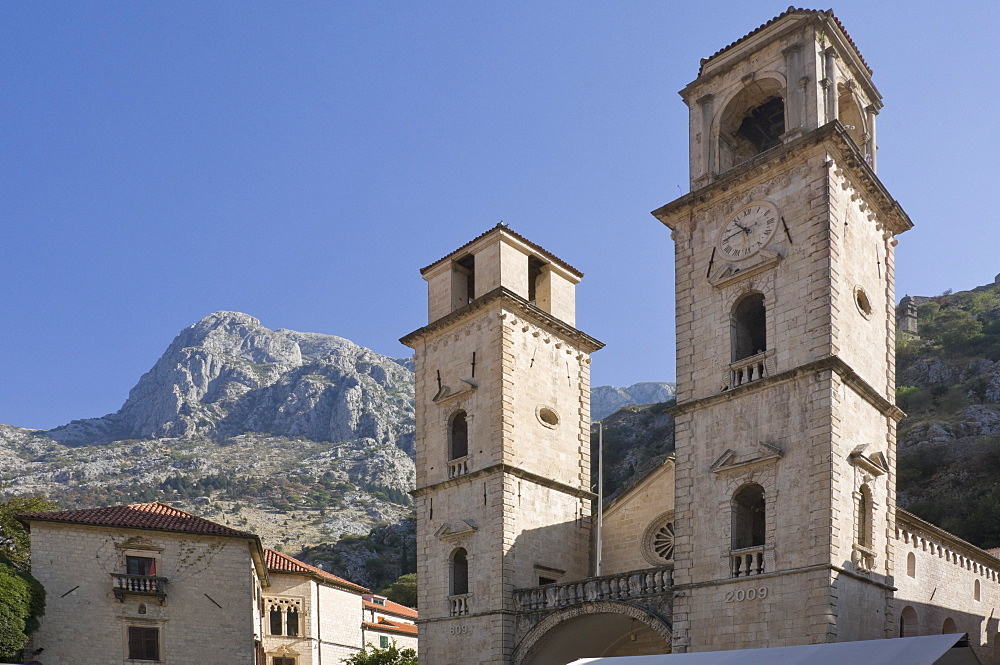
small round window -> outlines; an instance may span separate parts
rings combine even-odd
[[[866,319],[870,317],[872,313],[872,305],[865,291],[860,285],[855,288],[855,302],[859,310]]]
[[[542,406],[537,409],[536,414],[540,422],[545,426],[551,428],[557,427],[559,423],[559,417],[557,413],[549,407]]]

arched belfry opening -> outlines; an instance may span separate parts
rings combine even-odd
[[[766,313],[764,295],[758,292],[751,292],[739,299],[733,307],[731,320],[732,356],[732,362],[736,362],[767,351],[766,328]]]
[[[720,117],[719,130],[719,173],[749,161],[758,155],[780,145],[785,131],[785,107],[784,92],[779,82],[774,79],[766,78],[759,81],[753,81],[730,101]]]
[[[458,411],[451,417],[449,425],[449,442],[448,459],[450,461],[462,458],[468,456],[468,426],[467,415],[465,411]]]
[[[865,115],[853,91],[847,86],[839,83],[837,100],[838,112],[838,118],[859,150],[864,153],[866,149],[866,140],[867,132]]]
[[[733,497],[732,506],[732,550],[738,550],[754,547],[762,547],[765,543],[766,514],[765,507],[764,490],[762,486],[756,483],[749,483],[738,490]]]
[[[452,554],[451,559],[450,582],[450,595],[452,596],[469,594],[469,571],[467,551],[463,548],[458,548]]]

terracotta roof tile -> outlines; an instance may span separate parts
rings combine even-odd
[[[699,71],[699,77],[703,72],[705,67],[710,61],[754,35],[769,27],[785,17],[795,13],[823,14],[831,18],[841,30],[848,42],[856,52],[863,65],[868,71],[869,75],[873,73],[870,67],[860,52],[857,46],[839,19],[834,14],[832,10],[814,10],[790,6],[785,11],[733,42],[719,50],[710,56],[702,59]]]
[[[398,622],[394,622],[384,619],[379,619],[378,623],[363,622],[363,626],[373,630],[387,632],[395,632],[408,635],[417,635],[418,629],[416,625]]]
[[[411,608],[387,599],[385,601],[385,605],[380,605],[371,601],[371,594],[366,594],[363,603],[365,609],[369,610],[382,611],[389,614],[393,614],[404,617],[414,619],[418,618],[418,612]]]
[[[367,592],[366,588],[362,587],[314,566],[305,563],[294,558],[274,550],[265,548],[265,561],[269,571],[281,573],[306,574],[315,576],[362,593]]]
[[[523,236],[513,231],[509,226],[502,222],[464,244],[460,247],[447,255],[420,269],[420,273],[424,274],[431,268],[447,258],[459,252],[468,247],[482,238],[499,229],[503,231],[538,252],[542,255],[558,263],[579,278],[583,278],[584,274],[571,265],[540,246],[532,242]]]
[[[23,514],[18,516],[21,521],[55,522],[86,525],[155,530],[207,535],[256,539],[255,534],[237,530],[196,516],[161,502],[152,502],[100,508]]]

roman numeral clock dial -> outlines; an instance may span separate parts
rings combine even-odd
[[[756,202],[742,209],[733,215],[722,229],[718,242],[719,250],[727,259],[737,261],[746,259],[756,254],[772,239],[778,226],[778,212],[770,203]]]

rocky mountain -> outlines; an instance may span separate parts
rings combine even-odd
[[[600,386],[592,388],[591,395],[591,416],[594,421],[601,420],[622,408],[631,405],[642,405],[666,402],[674,398],[676,391],[675,383],[659,382],[640,382],[624,388],[612,386]]]
[[[126,439],[170,438],[200,436],[222,440],[248,431],[288,437],[301,436],[314,441],[341,441],[363,438],[394,444],[412,453],[412,373],[406,362],[388,358],[337,336],[265,329],[255,317],[235,312],[215,312],[181,332],[150,371],[142,376],[119,411],[99,418],[75,421],[44,433],[51,439],[70,446],[91,445]]]
[[[413,376],[410,361],[388,358],[340,337],[264,328],[256,318],[236,312],[215,312],[181,332],[150,371],[142,376],[119,411],[41,432],[0,424],[0,489],[4,493],[46,494],[64,507],[84,507],[160,499],[222,522],[259,533],[269,545],[294,552],[307,545],[335,541],[345,534],[367,534],[376,526],[405,519],[412,510],[408,493],[413,486]]]
[[[936,297],[913,299],[919,302],[915,334],[900,333],[897,342],[897,403],[908,415],[898,426],[898,505],[983,548],[1000,547],[1000,526],[995,517],[1000,508],[1000,282],[957,293],[948,292]]]

